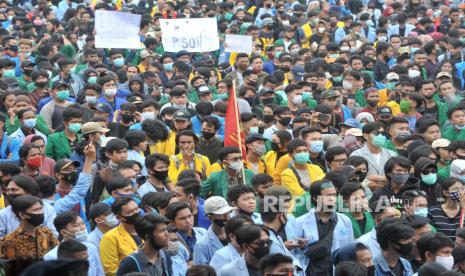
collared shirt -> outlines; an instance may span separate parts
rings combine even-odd
[[[88,236],[87,241],[91,243],[99,250],[100,250],[100,242],[104,234],[102,232],[97,226]]]
[[[25,232],[20,225],[15,231],[4,237],[0,246],[1,258],[10,260],[20,258],[41,258],[52,248],[59,244],[59,242],[55,237],[52,231],[48,228],[44,226],[38,226],[35,230],[35,237]]]
[[[228,187],[230,188],[234,187],[243,183],[242,178],[242,174],[238,174],[237,176],[233,177],[228,174],[227,181],[228,179]]]
[[[187,245],[190,252],[194,252],[194,247],[197,240],[196,235],[194,230],[191,231],[192,235],[192,236],[187,235],[187,234],[180,231],[178,231],[178,236],[184,240],[184,241]]]
[[[318,213],[315,212],[316,222],[317,220],[318,235],[320,240],[326,236],[332,225],[336,223],[336,216],[333,212],[330,216],[327,222],[325,222],[319,217]]]

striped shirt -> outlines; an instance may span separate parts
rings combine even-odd
[[[427,217],[431,225],[435,227],[438,232],[442,232],[450,238],[455,241],[457,229],[460,227],[460,217],[461,211],[457,212],[456,217],[451,218],[445,213],[440,204],[429,209]]]

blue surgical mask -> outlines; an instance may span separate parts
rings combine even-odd
[[[117,59],[113,60],[114,65],[117,67],[122,67],[124,65],[125,61],[126,60],[122,57],[118,58],[115,58]]]
[[[165,71],[173,71],[173,63],[167,63],[163,65]]]
[[[422,174],[421,173],[421,178],[422,182],[426,184],[427,185],[434,185],[436,183],[437,179],[437,174],[435,173],[431,173],[426,175]]]
[[[414,214],[418,216],[425,217],[426,219],[428,212],[428,208],[424,207],[422,208],[415,208],[414,213]]]
[[[294,155],[294,160],[297,164],[301,164],[302,165],[308,163],[308,162],[310,159],[309,153],[307,152],[301,152]]]
[[[31,129],[35,127],[36,125],[36,118],[32,118],[30,119],[26,119],[22,122],[24,122],[24,126],[27,128]]]
[[[382,148],[384,145],[386,141],[386,137],[382,134],[377,134],[379,135],[373,135],[372,138],[372,142],[375,147]]]
[[[314,153],[318,153],[322,152],[324,144],[323,141],[312,141],[310,144],[310,150]]]

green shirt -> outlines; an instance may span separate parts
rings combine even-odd
[[[464,140],[465,138],[465,129],[459,130],[455,129],[455,127],[453,126],[448,126],[442,133],[442,138],[447,139],[452,142],[452,141],[459,140]]]
[[[49,135],[50,133],[49,129],[42,115],[36,115],[36,124],[35,129],[37,129],[37,130],[45,135]],[[8,118],[5,123],[5,128],[8,135],[10,135],[14,132],[21,127],[20,121],[19,120],[17,116],[16,115],[13,126]]]
[[[399,153],[397,149],[393,143],[391,139],[389,140],[387,140],[384,145],[383,148],[396,152],[398,155]]]
[[[353,217],[352,213],[348,212],[344,212],[344,213],[351,221],[354,235],[354,239],[356,239],[365,234],[369,232],[373,229],[375,225],[372,215],[368,212],[367,211],[363,213],[365,225],[364,226],[363,232],[361,231],[360,226],[357,220]]]

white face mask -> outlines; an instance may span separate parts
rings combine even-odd
[[[109,88],[111,89],[105,89],[104,92],[106,96],[111,97],[115,96],[117,92],[117,89],[113,88]]]
[[[141,115],[143,121],[146,120],[151,119],[155,119],[155,114],[152,112],[142,112]]]
[[[435,262],[441,265],[448,270],[450,270],[452,269],[454,264],[454,260],[453,256],[436,256],[436,258]]]
[[[409,71],[408,69],[408,74],[409,78],[411,78],[412,79],[420,76],[420,71],[416,70],[415,70],[410,69]]]
[[[319,27],[318,30],[319,33],[324,33],[325,31],[325,27]]]
[[[232,170],[239,171],[241,170],[243,165],[242,161],[233,161],[235,162],[231,162],[230,161],[229,166]]]
[[[350,51],[350,47],[348,46],[343,46],[339,48],[341,49],[339,50],[344,51]]]
[[[86,241],[87,239],[87,234],[88,236],[87,230],[81,230],[83,231],[79,231],[74,234],[76,240],[80,241],[81,242]]]
[[[353,85],[352,83],[347,81],[343,81],[343,88],[347,90],[352,90]]]
[[[105,217],[105,222],[104,222],[108,227],[112,228],[118,225],[119,223],[119,222],[115,215],[113,213]]]
[[[386,42],[387,41],[387,37],[385,36],[379,36],[378,39],[380,42]]]
[[[297,95],[293,96],[292,102],[296,105],[300,105],[301,104],[303,100],[301,95]]]

